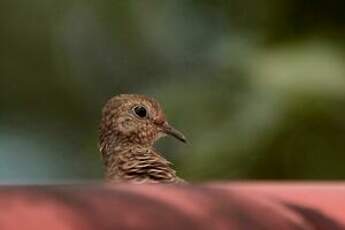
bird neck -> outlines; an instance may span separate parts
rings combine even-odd
[[[103,153],[103,158],[105,166],[105,176],[108,181],[123,181],[137,179],[134,177],[140,177],[149,170],[153,170],[157,169],[162,171],[165,174],[169,174],[169,177],[175,176],[175,171],[170,167],[171,163],[161,156],[158,152],[154,150],[153,146],[135,145],[132,143],[118,143],[117,145],[109,146],[107,151]]]
[[[121,157],[126,154],[130,153],[134,153],[134,155],[136,151],[134,150],[139,149],[152,149],[152,147],[150,146],[143,146],[135,144],[128,142],[119,142],[121,143],[115,142],[112,143],[104,145],[107,147],[102,151],[103,159],[104,163],[106,167],[107,167],[113,164],[114,160],[115,160],[120,157]]]

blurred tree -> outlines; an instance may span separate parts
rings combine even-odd
[[[144,93],[158,98],[166,108],[169,118],[178,127],[188,134],[191,144],[177,147],[168,140],[162,142],[158,148],[164,148],[163,152],[177,152],[176,156],[166,156],[175,162],[182,175],[197,180],[234,178],[297,179],[336,179],[345,178],[345,171],[342,166],[345,148],[342,140],[345,134],[343,105],[345,88],[344,77],[344,2],[340,0],[311,2],[292,0],[262,0],[246,1],[204,0],[161,2],[157,1],[74,1],[2,0],[0,4],[0,106],[0,180],[8,182],[32,182],[92,179],[101,178],[102,168],[97,149],[97,131],[100,109],[108,97],[124,92]]]

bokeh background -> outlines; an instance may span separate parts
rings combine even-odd
[[[102,180],[102,165],[97,147],[97,132],[101,108],[108,98],[119,93],[140,93],[155,97],[163,104],[170,121],[188,136],[190,144],[184,145],[172,139],[163,139],[157,146],[174,164],[180,176],[192,181],[263,179],[289,180],[296,179],[345,179],[345,1],[262,0],[121,1],[47,0],[0,0],[0,183],[64,183]]]

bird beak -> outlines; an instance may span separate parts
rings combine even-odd
[[[170,125],[166,122],[165,122],[162,127],[163,128],[163,132],[169,135],[174,137],[184,143],[187,143],[187,139],[186,138],[181,132]]]

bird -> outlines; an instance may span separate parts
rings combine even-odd
[[[169,124],[163,111],[158,101],[148,96],[133,94],[120,94],[109,99],[103,107],[102,112],[99,130],[99,150],[103,159],[106,182],[115,183],[123,182],[136,183],[187,183],[176,175],[176,171],[172,168],[172,164],[166,159],[152,146],[161,138],[168,135],[174,137],[182,142],[187,143],[187,140],[184,134]]]

